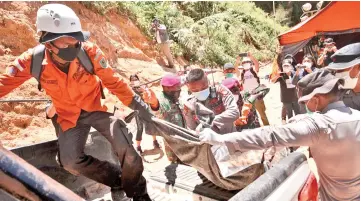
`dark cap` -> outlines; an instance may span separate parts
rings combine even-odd
[[[324,45],[335,44],[335,43],[332,38],[328,38],[324,40]]]
[[[293,60],[294,58],[292,54],[286,54],[284,57],[284,59],[289,59]]]
[[[224,70],[229,69],[234,69],[234,65],[231,63],[227,63],[225,64],[224,65],[224,69],[223,67]]]
[[[321,69],[307,75],[301,79],[298,83],[299,90],[301,90],[301,96],[298,101],[299,103],[307,101],[311,99],[314,95],[319,94],[326,94],[332,91],[332,90],[338,83],[343,85],[344,81],[344,80],[340,78],[335,77],[329,70],[323,69]]]
[[[358,64],[360,64],[360,43],[355,43],[348,45],[336,51],[331,57],[332,58],[333,62],[329,64],[326,68],[330,70],[343,70],[354,66]]]
[[[87,31],[78,31],[80,32],[64,33],[58,33],[44,32],[40,38],[39,41],[41,43],[49,42],[53,41],[62,37],[67,37],[65,36],[71,37],[81,42],[83,42],[87,41],[90,37],[90,33]]]

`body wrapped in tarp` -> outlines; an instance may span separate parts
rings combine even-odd
[[[212,146],[208,144],[201,144],[195,131],[188,130],[165,121],[153,117],[154,122],[150,124],[154,133],[163,137],[172,150],[182,162],[193,167],[194,168],[214,184],[224,189],[231,190],[238,190],[242,189],[255,180],[266,171],[262,161],[264,151],[262,150],[243,152],[244,153],[239,152],[231,156],[230,155],[226,146]]]

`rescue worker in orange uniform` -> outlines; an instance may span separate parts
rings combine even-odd
[[[141,119],[146,122],[151,122],[152,115],[148,111],[148,106],[132,90],[122,78],[111,69],[102,51],[94,43],[86,42],[89,37],[89,32],[82,31],[80,20],[72,9],[62,4],[48,4],[38,8],[36,26],[41,36],[39,42],[45,46],[45,50],[40,81],[41,86],[51,98],[58,117],[56,121],[61,128],[58,134],[60,161],[63,167],[68,171],[76,175],[80,174],[111,187],[113,192],[118,189],[124,190],[127,196],[137,200],[150,200],[146,188],[146,179],[142,176],[143,168],[142,160],[133,147],[125,122],[114,117],[107,110],[106,106],[101,104],[101,83],[120,99],[124,104],[135,110],[139,111]],[[6,74],[0,75],[0,97],[4,96],[32,77],[32,72],[33,49],[29,49],[18,57],[13,63],[8,66]],[[120,160],[120,167],[85,154],[84,147],[91,127],[95,128],[110,142]],[[94,74],[88,73],[78,57],[82,47],[86,53],[93,66]]]

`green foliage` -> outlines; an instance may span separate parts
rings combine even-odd
[[[300,18],[303,13],[302,9],[302,5],[306,3],[311,3],[312,7],[312,11],[316,9],[316,4],[320,1],[275,1],[276,13],[276,18],[278,22],[282,22],[282,24],[286,24],[290,26],[294,26],[300,22]],[[255,4],[260,8],[266,12],[273,16],[273,2],[271,1],[256,1]],[[322,7],[323,8],[328,5],[331,1],[324,1]],[[283,23],[282,20],[282,16],[286,18]],[[282,13],[277,13],[280,12]]]
[[[98,1],[100,2],[95,1],[93,2],[87,1],[83,1],[79,3],[83,4],[86,7],[90,9],[92,9],[96,11],[102,15],[104,15],[109,11],[113,9],[117,9],[118,7],[117,3],[115,2],[104,2]]]
[[[275,19],[278,23],[282,25],[289,26],[292,24],[291,17],[292,17],[291,15],[292,13],[290,9],[286,9],[283,5],[278,5],[275,11]]]
[[[165,1],[163,2],[116,2],[117,6],[118,12],[122,13],[126,12],[129,17],[139,26],[146,35],[153,37],[149,29],[153,18],[156,17],[167,27],[170,38],[173,42],[171,47],[174,54],[184,56],[186,59],[208,65],[222,65],[227,62],[233,62],[239,53],[251,51],[254,56],[260,60],[269,60],[274,58],[278,43],[276,36],[285,31],[287,27],[280,24],[282,18],[287,17],[287,11],[280,13],[279,17],[275,19],[256,6],[254,2],[210,2],[206,1],[192,2],[177,2]],[[108,10],[114,8],[114,2],[92,2],[95,6],[103,12]]]

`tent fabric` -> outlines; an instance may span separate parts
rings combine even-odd
[[[307,39],[303,41],[298,42],[294,44],[290,44],[283,46],[282,53],[282,59],[285,55],[290,54],[294,56],[299,52],[299,50],[306,46],[308,43],[312,38],[308,38],[310,39]]]
[[[359,33],[360,23],[360,1],[336,1],[331,3],[316,14],[295,26],[290,30],[278,36],[279,41],[281,46],[297,43],[311,38],[315,36],[319,33],[326,33],[333,32],[338,33],[358,31]]]
[[[214,184],[226,190],[238,190],[242,189],[254,181],[265,172],[265,166],[261,162],[264,150],[259,150],[244,152],[230,156],[226,146],[212,146],[208,144],[204,144],[199,141],[198,137],[194,131],[183,128],[161,119],[153,118],[153,122],[147,126],[152,125],[152,135],[156,134],[162,136],[171,149],[182,162],[193,167]],[[287,150],[283,149],[276,152],[274,159],[272,160],[272,164],[277,162],[287,154]],[[225,166],[221,167],[218,164],[225,164],[228,160],[230,163],[234,162],[229,167],[227,176],[222,175],[222,169],[224,170]]]

